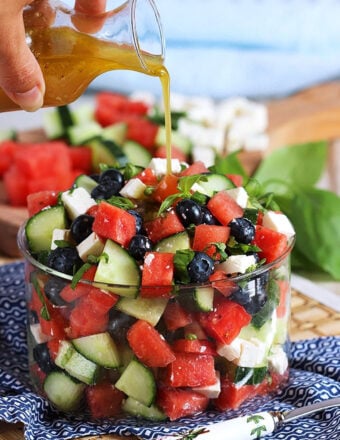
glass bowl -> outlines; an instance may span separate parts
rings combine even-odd
[[[283,386],[287,381],[289,369],[290,266],[290,255],[294,242],[293,238],[281,257],[257,270],[241,276],[213,280],[206,284],[161,286],[148,287],[145,296],[145,287],[116,285],[94,282],[91,268],[77,284],[71,276],[55,271],[35,259],[27,250],[24,224],[18,232],[18,246],[25,260],[28,324],[28,343],[30,374],[37,391],[63,412],[87,414],[93,418],[118,417],[127,414],[152,420],[173,420],[211,409],[222,411],[234,409],[255,396],[269,394]]]

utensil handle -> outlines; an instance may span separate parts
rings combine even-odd
[[[180,440],[186,440],[190,439],[201,440],[248,440],[257,439],[274,431],[276,424],[272,415],[268,412],[262,412],[254,414],[232,419],[205,426],[201,428],[196,428],[190,431],[183,432],[180,437],[177,433],[176,437],[160,437],[159,440]]]

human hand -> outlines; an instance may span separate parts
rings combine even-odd
[[[23,16],[24,7],[34,2],[33,0],[0,0],[0,86],[10,99],[26,111],[34,111],[42,107],[44,98],[45,88],[45,82],[39,64],[27,45],[25,31]],[[95,15],[105,11],[106,4],[106,0],[75,0],[75,11]]]

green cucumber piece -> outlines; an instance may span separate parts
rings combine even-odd
[[[98,184],[95,180],[88,176],[84,174],[82,174],[75,179],[74,186],[78,188],[79,187],[81,187],[84,188],[90,195],[92,191]]]
[[[172,145],[173,145],[183,152],[183,153],[187,155],[191,153],[192,147],[192,142],[188,137],[184,136],[176,130],[172,130],[171,137],[172,141]],[[166,145],[166,131],[165,126],[161,125],[158,129],[156,136],[155,141],[156,146],[162,146]]]
[[[204,182],[203,180],[198,183],[199,187],[203,190],[198,191],[210,197],[214,195],[214,193],[224,190],[235,188],[235,185],[228,177],[221,174],[210,173],[203,176],[207,179]]]
[[[68,128],[74,125],[72,114],[68,106],[63,106],[57,107],[43,114],[43,128],[46,135],[49,139],[55,139],[67,136],[67,132]]]
[[[91,361],[97,364],[106,368],[117,368],[120,364],[120,358],[118,350],[116,345],[114,341],[108,332],[101,333],[77,338],[71,341],[76,350],[86,358]]]
[[[56,407],[63,411],[68,412],[76,410],[79,406],[81,402],[85,388],[84,384],[75,381],[67,374],[61,371],[51,371],[45,379],[43,387],[47,397]]]
[[[95,121],[94,120],[94,109],[92,105],[90,104],[84,104],[75,108],[72,108],[71,112],[72,118],[74,125],[81,125],[87,122]]]
[[[125,140],[127,131],[127,124],[123,122],[119,123],[116,123],[106,127],[102,129],[102,133],[101,135],[102,139],[112,141],[116,143],[117,145],[122,146]]]
[[[190,311],[197,312],[208,312],[213,310],[214,289],[210,287],[197,287],[192,289],[184,289],[178,296],[179,301],[183,307]]]
[[[123,403],[122,407],[123,411],[133,416],[138,417],[143,417],[143,418],[155,421],[164,421],[167,417],[165,413],[161,411],[159,407],[154,404],[147,406],[143,404],[137,400],[129,396]]]
[[[151,406],[155,400],[156,394],[156,384],[154,376],[151,370],[135,359],[133,359],[127,366],[118,380],[115,384],[115,387],[144,405]]]
[[[127,141],[122,146],[123,150],[127,157],[129,163],[146,168],[149,164],[152,158],[152,156],[148,150],[138,143],[133,141]]]
[[[113,141],[100,138],[91,141],[86,144],[91,148],[93,157],[93,168],[98,171],[100,169],[100,165],[103,164],[120,167],[125,166],[128,160],[126,155],[120,146]]]
[[[95,383],[99,373],[100,368],[97,364],[91,361],[78,352],[70,342],[64,340],[60,344],[60,348],[55,360],[55,364],[59,367],[63,369],[71,376],[86,384],[90,385]]]
[[[235,370],[233,382],[237,385],[241,386],[246,385],[256,385],[262,383],[267,373],[268,369],[265,365],[264,367],[253,368],[237,366]]]
[[[7,140],[15,140],[17,135],[15,130],[13,129],[1,129],[0,132],[0,142]]]
[[[135,259],[123,248],[117,243],[109,239],[107,239],[102,253],[108,257],[100,260],[95,276],[94,281],[109,284],[121,285],[121,287],[113,287],[107,286],[106,289],[112,291],[118,295],[130,297],[136,297],[138,293],[141,279],[140,269]]]
[[[175,253],[179,250],[189,249],[191,248],[189,235],[187,231],[183,231],[172,235],[168,237],[164,238],[155,244],[154,250],[158,252],[163,252]]]
[[[144,298],[140,297],[134,298],[125,298],[120,299],[117,303],[115,307],[122,312],[126,314],[134,317],[138,319],[142,319],[148,322],[153,326],[156,326],[164,312],[168,301],[168,299],[159,297],[155,298]]]
[[[81,145],[86,144],[90,141],[100,136],[102,131],[100,124],[95,121],[87,121],[81,124],[68,127],[67,131],[67,135],[71,145]]]
[[[65,209],[62,205],[57,205],[41,211],[36,214],[29,219],[26,225],[25,230],[28,246],[31,252],[35,253],[50,250],[53,233],[54,229],[66,229],[67,225]]]

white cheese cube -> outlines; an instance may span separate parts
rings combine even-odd
[[[53,250],[57,248],[58,247],[55,243],[55,241],[68,241],[70,230],[68,229],[57,229],[57,228],[53,230],[51,242],[51,250]]]
[[[241,346],[241,352],[240,356],[237,361],[237,365],[245,367],[256,367],[263,362],[266,354],[266,347],[264,343],[259,340],[255,338],[251,338],[250,340],[243,340]]]
[[[84,188],[79,187],[77,188],[63,192],[61,196],[61,199],[67,211],[69,216],[72,220],[79,216],[86,213],[91,207],[96,205],[96,202]]]
[[[120,194],[124,197],[136,199],[142,199],[144,196],[145,191],[147,187],[139,178],[132,178],[126,183],[120,191]]]
[[[236,273],[243,274],[247,271],[247,269],[256,264],[256,258],[252,255],[231,255],[223,262],[217,265],[217,270],[221,270],[228,274],[232,274]]]
[[[284,214],[272,211],[269,211],[264,214],[263,219],[263,226],[281,233],[286,235],[289,239],[290,238],[295,235],[295,231],[288,217]]]
[[[238,188],[234,188],[227,190],[227,192],[236,202],[241,208],[245,209],[247,206],[249,196],[245,189],[242,187],[236,187]]]
[[[216,399],[219,395],[221,391],[221,387],[220,374],[217,370],[216,373],[216,381],[214,384],[205,386],[197,387],[195,387],[192,389],[204,395],[210,399]]]
[[[271,352],[268,358],[269,364],[269,369],[276,372],[281,375],[287,370],[288,366],[288,359],[286,354],[280,345],[274,345],[271,350]]]
[[[268,148],[269,144],[269,137],[267,134],[261,133],[262,134],[257,134],[249,136],[245,138],[243,146],[244,150],[249,151],[264,151]]]
[[[231,343],[232,344],[228,344],[220,345],[217,349],[217,353],[221,356],[225,358],[229,361],[234,361],[234,360],[239,358],[241,354],[241,346],[243,339],[239,338],[235,338]]]
[[[102,241],[95,232],[92,232],[89,236],[76,246],[80,258],[84,261],[86,262],[89,255],[100,256],[102,253],[104,248],[104,244]]]
[[[209,147],[199,147],[196,145],[192,150],[192,157],[194,162],[200,161],[204,163],[207,167],[214,165],[215,161],[215,152],[213,148]]]
[[[36,343],[39,344],[44,343],[52,339],[42,332],[41,327],[39,323],[33,323],[35,324],[30,324],[30,331]]]
[[[151,168],[157,176],[161,176],[166,174],[167,172],[167,159],[159,158],[153,158],[150,162],[147,168]],[[180,173],[181,169],[181,164],[179,160],[177,159],[171,159],[171,171],[175,174]]]

